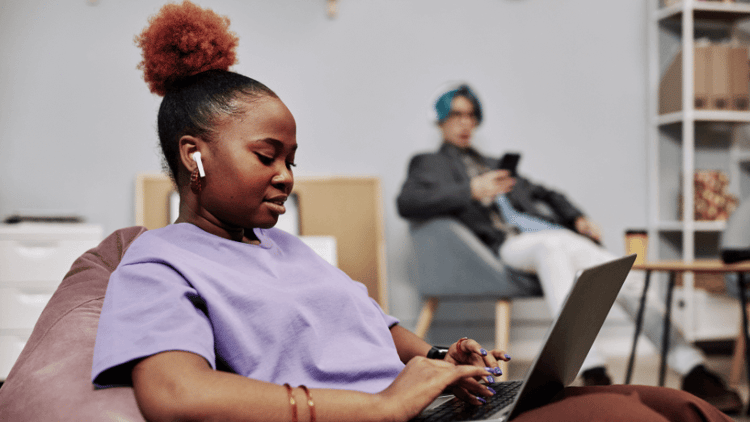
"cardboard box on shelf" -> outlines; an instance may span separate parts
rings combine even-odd
[[[705,109],[709,108],[711,91],[711,81],[710,72],[712,68],[710,64],[711,58],[711,50],[709,45],[700,45],[695,47],[694,57],[695,71],[694,75],[695,87],[695,98],[694,105],[695,109]]]
[[[708,78],[708,94],[709,100],[707,108],[710,110],[724,110],[728,109],[731,102],[730,88],[729,83],[729,55],[730,47],[725,44],[711,44],[708,49],[708,62],[709,70],[702,76]]]
[[[748,48],[744,46],[731,46],[727,44],[716,44],[705,42],[697,42],[694,51],[694,98],[693,102],[695,110],[748,110],[750,102],[750,67],[748,63]],[[659,114],[665,114],[682,110],[682,66],[683,54],[679,52],[668,67],[660,82],[659,91]]]
[[[659,114],[665,114],[675,112],[682,110],[682,89],[683,73],[682,69],[683,55],[681,50],[676,55],[663,76],[660,82],[659,91]],[[694,54],[694,91],[695,96],[694,101],[694,109],[708,109],[710,92],[709,77],[710,67],[709,63],[710,57],[710,44],[695,45]]]
[[[750,110],[750,69],[748,69],[748,47],[743,47],[731,46],[729,52],[729,81],[731,101],[730,106],[730,110],[745,111]]]

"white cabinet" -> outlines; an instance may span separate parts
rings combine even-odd
[[[0,381],[5,379],[21,351],[42,311],[74,261],[87,250],[97,245],[102,240],[102,229],[99,225],[76,224],[22,223],[16,224],[0,225]]]
[[[688,0],[676,1],[647,0],[649,5],[649,177],[649,211],[648,222],[649,244],[649,259],[681,259],[689,262],[696,259],[718,258],[720,235],[726,224],[722,221],[696,221],[693,214],[694,204],[694,174],[696,170],[718,170],[728,175],[730,182],[728,190],[740,199],[750,196],[750,112],[734,110],[730,107],[720,110],[699,101],[700,93],[696,97],[696,84],[700,90],[705,88],[695,81],[696,71],[693,59],[701,60],[695,53],[696,40],[707,39],[714,43],[731,41],[736,45],[747,45],[750,38],[746,33],[750,16],[750,3]],[[678,321],[689,340],[710,340],[710,330],[702,330],[698,320],[704,316],[694,288],[695,276],[691,273],[686,273],[683,280],[684,319]],[[676,58],[681,61],[678,89],[682,91],[681,104],[676,110],[660,115],[660,84]]]

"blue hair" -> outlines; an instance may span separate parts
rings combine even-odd
[[[437,113],[438,122],[441,123],[448,117],[451,110],[452,99],[456,96],[462,96],[468,99],[472,103],[476,119],[479,125],[482,121],[482,111],[481,104],[475,94],[468,85],[464,84],[457,88],[449,91],[441,95],[435,103],[435,109]]]

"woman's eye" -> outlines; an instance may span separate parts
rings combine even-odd
[[[294,167],[296,167],[296,164],[292,162],[287,162],[286,164],[288,169],[290,169],[290,170]]]
[[[261,162],[262,163],[265,165],[269,165],[274,161],[273,157],[269,157],[262,154],[260,154],[256,153],[256,154]]]

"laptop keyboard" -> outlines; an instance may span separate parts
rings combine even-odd
[[[512,381],[489,384],[490,387],[496,391],[495,395],[486,399],[487,403],[481,406],[476,406],[465,402],[459,399],[454,398],[431,410],[423,413],[409,422],[443,422],[462,421],[481,420],[511,404],[515,398],[523,382],[519,380]]]

